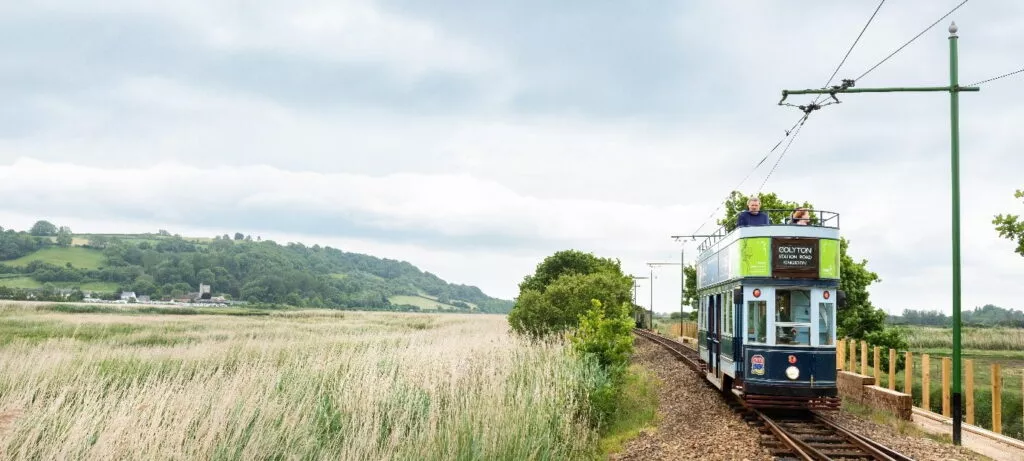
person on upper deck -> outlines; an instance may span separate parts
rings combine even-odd
[[[771,221],[767,213],[760,212],[760,200],[756,197],[750,197],[747,202],[748,209],[740,213],[737,218],[737,227],[751,226],[770,225]]]
[[[790,216],[790,224],[801,225],[805,226],[810,224],[810,213],[806,208],[802,207],[798,207]]]

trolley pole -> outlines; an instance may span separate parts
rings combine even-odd
[[[633,280],[633,305],[637,307],[637,294],[639,285],[638,280],[643,280],[648,279],[648,277],[644,277],[630,276]]]
[[[680,332],[682,335],[682,326],[684,321],[683,317],[684,313],[684,308],[686,301],[686,279],[685,250],[686,238],[689,238],[691,242],[699,238],[708,238],[713,236],[711,235],[674,235],[670,237],[681,244],[681,258],[680,262],[681,270],[681,289],[680,312]]]
[[[949,27],[950,85],[945,87],[889,88],[852,88],[853,81],[845,81],[843,86],[819,90],[783,90],[783,101],[790,94],[829,94],[834,98],[836,93],[907,92],[949,92],[951,99],[951,174],[952,204],[951,208],[952,226],[952,279],[953,352],[952,356],[953,374],[952,392],[953,431],[952,438],[955,445],[961,445],[962,408],[961,363],[961,265],[960,242],[959,139],[959,93],[964,91],[975,92],[979,91],[979,87],[961,87],[958,83],[957,27],[954,21]],[[806,111],[814,110],[818,107],[808,107]]]
[[[660,266],[681,265],[681,263],[659,262],[648,262],[647,264],[650,268],[651,272],[650,273],[650,292],[651,302],[650,306],[651,326],[652,331],[654,330],[653,323],[653,279],[654,281],[653,271],[655,266]]]

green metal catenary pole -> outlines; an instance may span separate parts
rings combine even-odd
[[[951,171],[952,193],[952,225],[953,303],[952,309],[953,321],[953,379],[952,400],[953,422],[953,444],[961,445],[961,406],[962,402],[961,385],[961,269],[960,236],[959,145],[959,104],[957,38],[957,27],[954,21],[949,27],[950,63],[951,128]]]
[[[960,241],[960,201],[959,166],[959,92],[979,92],[979,87],[962,87],[958,85],[957,27],[954,21],[949,27],[950,83],[949,87],[919,87],[857,88],[847,87],[827,89],[783,90],[783,102],[788,95],[809,94],[827,94],[832,95],[848,93],[917,92],[930,92],[943,91],[951,93],[951,184],[952,204],[951,208],[952,234],[952,270],[953,360],[952,406],[953,418],[953,442],[957,445],[961,444],[962,409],[961,356],[961,264]]]

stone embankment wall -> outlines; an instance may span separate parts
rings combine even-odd
[[[876,386],[874,377],[843,371],[838,371],[837,386],[840,396],[845,401],[851,401],[880,410],[889,412],[901,419],[911,421],[913,401],[910,395]]]

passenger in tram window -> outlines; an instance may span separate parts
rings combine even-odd
[[[760,213],[760,203],[759,198],[751,196],[747,202],[748,209],[740,213],[737,218],[737,227],[751,226],[770,225],[771,221],[767,213]]]
[[[801,225],[805,225],[805,226],[810,224],[810,214],[807,208],[799,207],[791,214],[790,221],[791,224]]]

